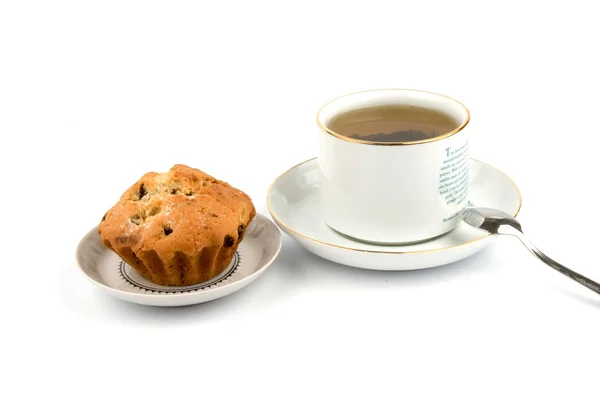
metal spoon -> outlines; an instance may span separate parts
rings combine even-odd
[[[600,294],[600,284],[562,265],[545,255],[528,240],[523,233],[521,225],[519,222],[508,214],[498,210],[486,208],[470,208],[463,210],[460,214],[461,219],[471,226],[492,234],[505,235],[511,235],[517,237],[529,251],[542,261],[557,271],[583,285],[596,293]]]

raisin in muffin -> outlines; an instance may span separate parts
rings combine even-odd
[[[256,214],[252,201],[245,193],[196,169],[183,165],[174,165],[168,173],[149,172],[127,190],[120,199],[103,217],[98,228],[103,243],[146,278],[159,285],[179,286],[195,284],[208,280],[220,274],[228,266],[244,236],[245,230]]]

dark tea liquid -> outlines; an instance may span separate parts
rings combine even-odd
[[[384,105],[354,110],[340,114],[331,119],[327,125],[329,129],[336,133],[347,137],[366,141],[379,142],[405,142],[418,141],[433,138],[450,132],[458,127],[459,123],[447,114],[431,109],[414,106],[402,105]]]

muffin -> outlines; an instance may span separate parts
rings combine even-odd
[[[183,165],[174,165],[168,173],[149,172],[124,192],[120,199],[104,216],[99,224],[98,231],[105,246],[112,250],[144,277],[157,284],[168,286],[182,286],[196,284],[210,279],[222,273],[232,260],[248,226],[256,214],[252,201],[245,193],[199,170]]]

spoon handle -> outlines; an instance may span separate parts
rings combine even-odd
[[[595,292],[600,294],[600,284],[564,266],[547,256],[536,247],[520,232],[514,231],[512,234],[518,238],[524,245],[527,249],[542,261],[557,271]]]

